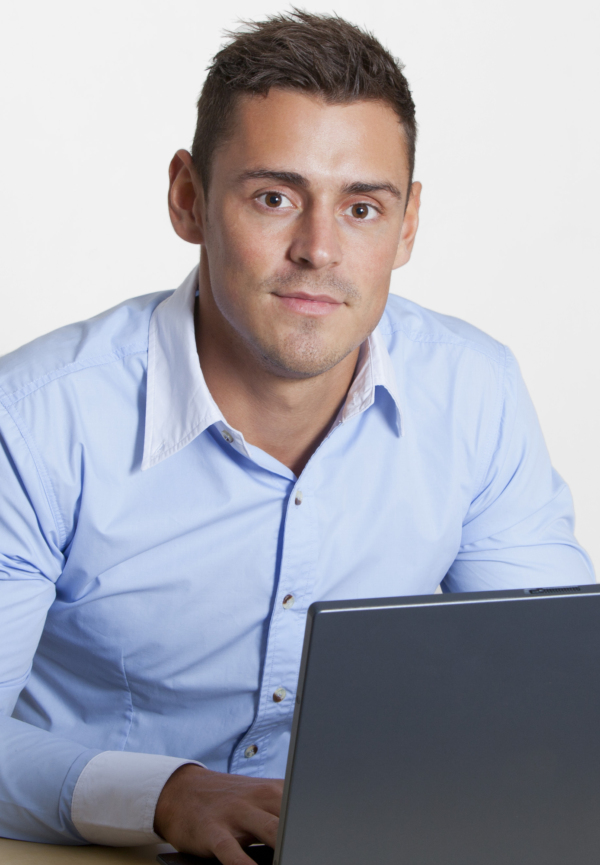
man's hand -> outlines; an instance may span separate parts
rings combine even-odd
[[[191,764],[186,764],[175,771],[161,792],[155,812],[155,831],[179,850],[201,856],[216,856],[223,865],[255,865],[243,851],[242,847],[258,841],[275,848],[284,781],[277,779],[260,779],[211,771]]]

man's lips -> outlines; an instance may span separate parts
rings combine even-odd
[[[343,302],[324,294],[313,295],[305,292],[294,292],[289,294],[276,294],[276,296],[288,310],[305,315],[322,316],[330,314],[334,312],[343,306]]]

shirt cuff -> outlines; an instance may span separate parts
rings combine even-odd
[[[196,761],[159,755],[117,751],[104,751],[90,760],[81,772],[74,789],[71,807],[71,818],[77,830],[84,839],[94,844],[114,846],[131,846],[158,843],[164,840],[153,831],[156,805],[160,794],[169,777],[181,766],[187,764],[204,765]]]

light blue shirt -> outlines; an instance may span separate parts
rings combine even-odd
[[[2,704],[0,766],[0,835],[61,843],[82,843],[71,813],[72,793],[85,766],[101,752],[140,752],[202,761],[208,768],[254,776],[283,777],[307,610],[313,601],[432,593],[441,582],[444,591],[471,591],[593,582],[592,565],[575,540],[569,490],[552,468],[536,416],[511,352],[472,326],[391,295],[380,324],[362,347],[356,377],[338,419],[299,477],[227,424],[205,385],[195,348],[193,309],[197,277],[195,270],[177,291],[135,298],[89,321],[70,325],[0,359],[0,699]]]

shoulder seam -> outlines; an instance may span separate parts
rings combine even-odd
[[[463,337],[444,337],[425,333],[421,331],[408,331],[400,327],[394,327],[382,332],[388,335],[400,333],[412,341],[427,344],[432,344],[445,345],[470,349],[485,357],[501,366],[504,366],[504,352],[505,346],[501,343],[497,343],[498,347],[498,352],[491,351],[480,345],[473,340]]]
[[[0,399],[0,403],[7,409],[25,397],[43,387],[52,381],[69,374],[121,360],[129,356],[139,353],[147,352],[149,344],[145,343],[141,345],[136,344],[125,346],[108,354],[96,356],[85,361],[75,361],[29,382],[11,393],[7,393],[3,389],[5,396]]]
[[[36,447],[30,432],[19,414],[15,405],[8,406],[5,399],[0,398],[1,403],[15,426],[29,452],[43,490],[59,536],[59,546],[61,550],[66,539],[66,527],[59,508],[58,501],[51,479],[44,462]],[[0,394],[4,392],[0,385]]]
[[[498,385],[496,404],[494,409],[495,419],[486,447],[486,452],[482,455],[481,462],[482,467],[473,486],[472,503],[483,491],[483,485],[488,474],[490,466],[492,460],[497,446],[506,400],[506,385],[508,370],[508,364],[510,356],[506,346],[503,346],[503,358],[504,362],[501,366],[501,378]]]

